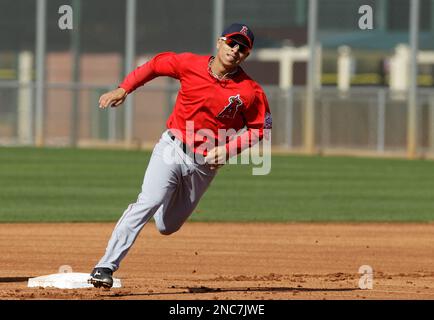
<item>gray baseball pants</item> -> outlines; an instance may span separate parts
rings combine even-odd
[[[211,170],[209,166],[200,161],[196,162],[183,151],[182,142],[171,137],[169,131],[165,131],[154,149],[143,180],[142,188],[136,202],[129,205],[115,226],[107,246],[105,254],[95,267],[109,268],[114,271],[118,269],[121,261],[126,255],[144,226],[153,216],[160,234],[169,235],[177,231],[189,217],[216,174],[216,170]]]

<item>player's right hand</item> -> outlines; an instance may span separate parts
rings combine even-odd
[[[208,151],[208,152],[205,158],[205,162],[209,165],[210,169],[214,170],[218,169],[224,165],[228,159],[228,154],[226,151],[226,145],[221,145],[223,146],[218,146]]]
[[[123,103],[127,96],[127,93],[125,89],[121,88],[116,89],[108,92],[102,95],[99,99],[99,108],[103,109],[109,107],[116,107]]]

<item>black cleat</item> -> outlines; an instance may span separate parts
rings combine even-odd
[[[97,288],[104,287],[102,288],[110,289],[113,285],[113,280],[112,276],[113,272],[111,269],[107,268],[94,268],[94,269],[90,275],[92,277],[87,281],[92,284],[96,288]]]

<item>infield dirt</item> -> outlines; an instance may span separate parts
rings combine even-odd
[[[64,223],[59,224],[0,224],[0,299],[163,299],[167,300],[186,299],[236,299],[408,299],[434,299],[434,224],[372,223],[355,224],[331,223],[187,223],[175,235],[161,236],[152,223],[147,224],[114,277],[121,278],[123,288],[109,290],[89,288],[68,290],[51,288],[27,288],[27,278],[56,273],[61,265],[70,265],[74,272],[90,272],[102,255],[115,223]],[[361,276],[358,272],[361,265],[370,265],[373,270],[373,289],[361,290],[358,285]]]

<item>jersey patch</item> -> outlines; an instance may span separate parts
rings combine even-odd
[[[265,115],[264,122],[264,129],[271,129],[272,127],[272,117],[271,113],[267,112]]]
[[[216,116],[216,118],[225,119],[233,119],[235,116],[239,108],[243,103],[240,97],[240,93],[235,96],[231,96],[228,98],[229,104],[225,106],[223,110]]]

